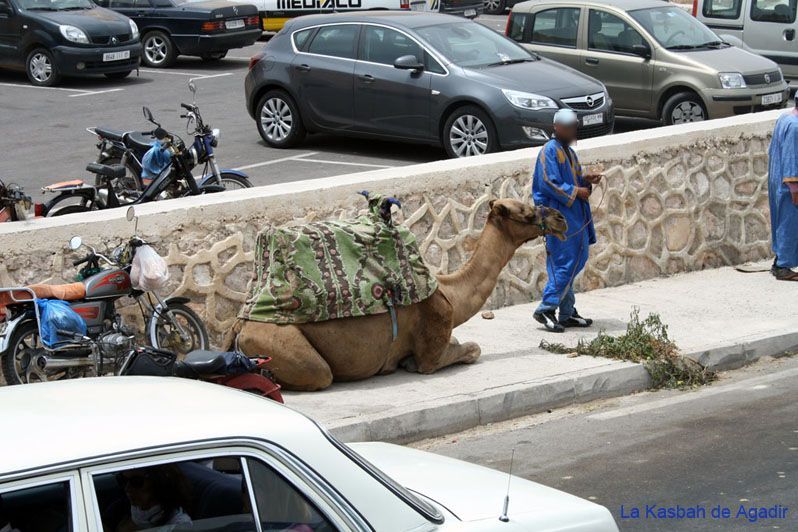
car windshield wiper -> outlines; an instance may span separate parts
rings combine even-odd
[[[675,45],[667,46],[666,49],[671,50],[690,50],[702,47],[698,45],[682,44],[680,45]]]
[[[26,10],[31,11],[59,11],[59,9],[51,7],[44,7],[38,6],[40,7],[34,7],[26,8]]]
[[[711,41],[703,43],[704,44],[699,45],[699,47],[704,47],[719,48],[729,44],[724,41],[718,40],[714,40],[716,41]]]
[[[506,65],[521,63],[526,62],[534,62],[540,59],[537,57],[526,57],[528,58],[511,59],[488,64],[485,66],[488,67]]]

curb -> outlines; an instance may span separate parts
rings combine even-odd
[[[384,441],[402,444],[458,432],[478,426],[535,414],[554,408],[625,395],[650,389],[652,380],[642,365],[624,362],[615,362],[605,366],[545,379],[484,390],[478,393],[453,396],[442,402],[422,404],[412,409],[377,418],[328,424],[329,431],[344,442],[363,441]],[[766,356],[778,356],[790,351],[798,350],[798,331],[774,336],[765,336],[731,344],[722,344],[682,355],[697,361],[709,369],[717,371],[739,368]]]

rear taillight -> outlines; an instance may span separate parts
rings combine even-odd
[[[212,22],[211,21],[207,22],[204,22],[201,27],[203,32],[209,32],[221,30],[225,29],[224,21],[216,21]]]
[[[256,16],[251,16],[246,18],[245,20],[245,24],[251,26],[258,26],[260,25],[260,21],[259,16],[255,15]]]
[[[264,55],[264,53],[260,52],[251,57],[249,63],[248,69],[251,70],[263,59]]]
[[[505,30],[505,35],[508,36],[510,35],[510,31],[512,14],[512,10],[508,13],[507,20]]]
[[[410,9],[410,5],[409,0],[400,0],[400,9],[404,10],[408,10]]]
[[[695,18],[697,16],[698,2],[698,0],[693,0],[692,9],[692,14]]]
[[[38,217],[44,216],[44,204],[40,203],[35,203],[34,206],[34,214],[37,218]]]

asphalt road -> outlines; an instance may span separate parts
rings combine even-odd
[[[514,474],[594,501],[609,508],[622,531],[697,531],[798,530],[798,357],[762,361],[754,366],[724,375],[719,382],[695,391],[651,392],[537,415],[416,444],[415,446],[507,472],[511,453],[515,449]],[[704,508],[707,518],[661,519],[646,517],[646,506]],[[752,522],[736,516],[740,507],[787,507],[786,518],[767,518]],[[713,519],[712,508],[730,508],[730,517]],[[496,516],[501,512],[502,500],[496,500]],[[633,508],[640,508],[640,518],[632,517]],[[512,492],[509,515],[513,514]]]
[[[121,81],[110,81],[103,77],[67,80],[57,88],[37,88],[30,85],[23,73],[0,71],[0,151],[3,155],[0,171],[3,180],[20,184],[34,196],[43,185],[74,178],[88,178],[84,167],[97,157],[96,138],[85,131],[88,126],[104,126],[127,130],[151,128],[142,116],[141,106],[148,105],[165,128],[179,133],[185,130],[185,125],[179,118],[179,102],[191,100],[186,82],[193,77],[199,90],[197,100],[205,121],[223,131],[217,157],[222,168],[239,168],[249,174],[256,185],[274,184],[432,161],[445,158],[440,148],[388,142],[355,140],[325,135],[311,135],[302,146],[289,150],[270,149],[260,138],[253,120],[247,115],[243,95],[243,83],[249,58],[263,46],[262,42],[245,49],[231,50],[227,58],[217,63],[206,64],[196,58],[180,58],[171,69],[141,69],[140,74]],[[503,31],[506,16],[484,16],[479,20],[498,31]],[[619,130],[652,126],[639,122],[619,123]]]

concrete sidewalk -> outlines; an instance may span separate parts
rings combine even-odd
[[[482,348],[482,357],[474,365],[450,367],[432,375],[411,374],[404,371],[359,382],[336,384],[321,393],[286,393],[286,403],[322,422],[345,441],[380,440],[403,442],[454,432],[482,424],[496,422],[569,404],[630,393],[650,387],[647,371],[640,365],[600,358],[557,355],[539,349],[541,339],[575,345],[580,337],[593,338],[601,328],[610,333],[623,333],[632,308],[638,307],[643,318],[651,312],[659,313],[682,353],[714,369],[731,369],[763,356],[773,356],[798,348],[798,283],[778,282],[768,273],[742,273],[730,268],[721,268],[577,294],[577,306],[582,314],[595,318],[594,328],[549,334],[531,318],[535,305],[520,305],[497,310],[493,321],[477,316],[454,331],[460,341],[476,341]]]

